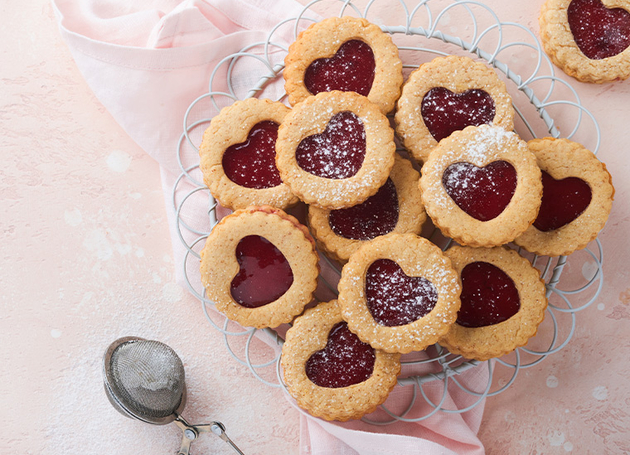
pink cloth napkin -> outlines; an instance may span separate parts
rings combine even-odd
[[[198,159],[195,148],[181,141],[185,114],[192,101],[209,91],[230,92],[224,81],[209,89],[208,82],[213,70],[222,59],[253,43],[264,42],[273,28],[282,20],[298,16],[304,7],[292,0],[135,0],[52,0],[63,36],[80,70],[97,97],[127,133],[160,164],[176,262],[181,263],[186,253],[177,233],[172,190],[181,169],[178,158],[179,149],[183,167],[193,166]],[[371,425],[360,421],[341,424],[327,422],[303,415],[301,419],[301,454],[385,454],[390,453],[457,454],[481,455],[484,451],[477,435],[484,407],[482,403],[465,414],[437,413],[428,419],[413,423],[399,422],[384,427]],[[180,218],[192,231],[207,228],[207,196],[199,193],[188,200]],[[232,73],[233,91],[241,98],[259,77],[247,64],[234,66]],[[484,390],[489,370],[483,365],[459,377],[472,390]],[[455,409],[469,406],[475,399],[450,383],[445,406]],[[411,387],[398,387],[387,402],[393,409],[408,403]],[[292,27],[282,27],[274,35],[274,41],[285,47],[296,38]],[[443,384],[438,381],[424,385],[425,393],[435,402],[440,402]],[[264,96],[279,100],[283,95],[282,83],[276,82],[265,88]],[[217,113],[216,107],[208,106],[191,116],[188,126],[198,118],[209,118]],[[272,60],[282,61],[281,47],[270,48]],[[429,410],[420,396],[417,415],[424,415]],[[175,197],[192,189],[183,180]],[[233,101],[228,96],[218,104],[228,104]],[[198,127],[202,132],[208,123],[203,123]],[[259,48],[251,51],[261,53],[265,50]]]

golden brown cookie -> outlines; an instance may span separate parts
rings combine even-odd
[[[539,18],[541,40],[544,49],[554,63],[567,74],[583,82],[598,83],[627,79],[630,75],[630,0],[547,0],[542,6]]]
[[[477,127],[471,126],[456,132],[438,144],[423,167],[420,182],[425,210],[442,233],[463,245],[482,247],[489,247],[508,243],[525,231],[535,219],[541,202],[542,193],[541,172],[537,165],[535,156],[515,133],[506,131],[498,127],[484,125]]]
[[[209,127],[204,134],[200,149],[200,168],[211,193],[220,204],[233,210],[239,209],[254,205],[270,205],[282,209],[297,203],[298,199],[281,180],[275,162],[275,145],[279,126],[290,111],[284,104],[266,99],[249,98],[243,101],[239,101],[221,110],[219,114],[213,118]]]
[[[309,206],[309,226],[321,249],[335,260],[346,262],[352,254],[364,243],[376,237],[393,232],[419,234],[426,217],[418,185],[419,174],[408,160],[396,154],[395,163],[389,178],[377,193],[361,204],[346,209],[332,210]]]
[[[344,208],[359,204],[377,192],[387,179],[394,163],[395,147],[393,131],[386,116],[381,113],[377,106],[364,97],[353,92],[332,91],[319,94],[300,103],[289,113],[280,127],[276,147],[276,163],[282,179],[303,202],[324,208],[335,209]]]
[[[439,344],[445,347],[452,353],[482,361],[506,354],[526,344],[531,337],[535,336],[538,326],[542,322],[547,304],[545,287],[538,270],[516,252],[505,247],[496,247],[489,249],[454,246],[445,252],[460,276],[462,284],[461,305],[456,321]]]
[[[396,384],[401,367],[399,354],[390,354],[374,349],[367,344],[360,341],[356,335],[349,331],[347,325],[342,318],[337,301],[333,300],[309,309],[296,319],[292,327],[287,331],[286,340],[282,349],[281,362],[284,378],[288,391],[296,400],[299,406],[306,410],[314,416],[329,420],[345,421],[351,419],[357,419],[368,413],[373,412],[379,404],[383,403]]]
[[[364,19],[346,16],[326,19],[313,24],[299,35],[297,40],[290,46],[283,73],[285,80],[285,90],[289,96],[289,102],[293,106],[312,95],[333,90],[351,91],[361,94],[377,105],[384,114],[389,113],[400,95],[400,88],[403,82],[402,63],[398,55],[398,49],[389,35],[382,32],[380,28]]]
[[[607,221],[612,205],[614,190],[611,177],[603,163],[598,160],[594,154],[578,143],[565,139],[544,138],[531,140],[527,144],[536,156],[538,165],[542,171],[543,192],[541,208],[535,221],[523,234],[514,240],[516,244],[533,253],[551,256],[567,255],[586,246],[590,241],[594,240]]]
[[[369,343],[372,347],[389,352],[407,353],[422,350],[438,341],[447,331],[456,318],[460,305],[459,299],[460,287],[459,279],[449,260],[438,247],[427,240],[414,234],[388,234],[366,243],[353,254],[343,269],[339,286],[339,301],[343,317],[348,323],[350,330],[357,334],[362,341]]]
[[[454,132],[471,125],[491,124],[509,130],[513,129],[514,110],[504,82],[500,80],[495,71],[486,65],[466,57],[448,56],[436,58],[422,65],[410,75],[403,88],[395,117],[397,134],[401,137],[405,146],[419,162],[424,163],[437,143]]]
[[[250,326],[258,328],[273,327],[290,322],[313,298],[319,272],[318,256],[315,250],[315,244],[306,227],[302,225],[293,217],[276,208],[265,206],[241,209],[225,217],[212,230],[201,253],[201,280],[206,290],[206,296],[216,304],[216,308],[229,318],[244,326]]]

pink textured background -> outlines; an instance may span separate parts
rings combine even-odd
[[[157,164],[131,141],[92,95],[61,38],[48,0],[26,0],[0,4],[3,26],[0,30],[0,203],[1,207],[0,340],[0,453],[54,454],[71,453],[102,454],[108,453],[139,454],[174,453],[179,443],[179,430],[173,426],[155,427],[123,418],[109,405],[102,390],[101,357],[108,344],[119,336],[132,335],[158,339],[172,346],[184,360],[190,399],[185,414],[191,421],[220,419],[245,453],[274,454],[297,453],[299,442],[298,414],[277,390],[261,385],[247,370],[229,357],[222,343],[205,320],[198,302],[175,283],[173,260]],[[628,269],[630,210],[628,203],[630,163],[627,155],[630,82],[597,86],[574,82],[558,71],[558,76],[570,82],[599,123],[603,137],[599,157],[609,166],[617,191],[612,216],[600,237],[605,251],[605,283],[601,294],[592,306],[578,314],[578,327],[570,346],[535,367],[520,373],[514,386],[488,401],[480,436],[490,454],[630,453],[630,425],[629,356],[630,284]],[[537,16],[542,0],[527,2],[486,0],[502,20],[519,22],[538,34]],[[194,453],[230,453],[222,441],[208,436],[193,444]],[[568,273],[588,275],[590,266],[588,257],[567,268]],[[384,6],[376,13],[386,19],[390,10]],[[334,12],[324,7],[317,12]]]

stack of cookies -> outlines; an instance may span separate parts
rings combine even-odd
[[[594,239],[607,221],[614,190],[606,168],[589,150],[569,140],[548,138],[527,143],[512,131],[514,114],[509,93],[492,68],[464,57],[439,57],[418,67],[403,84],[403,67],[391,37],[366,20],[347,17],[324,20],[301,33],[285,58],[285,87],[291,108],[271,100],[248,99],[221,110],[204,134],[199,156],[205,183],[220,204],[234,211],[214,227],[201,254],[201,276],[207,295],[227,317],[245,326],[261,328],[290,323],[281,358],[286,386],[301,407],[326,420],[358,419],[386,400],[400,371],[400,356],[437,343],[469,359],[484,360],[506,354],[527,343],[542,322],[547,301],[539,271],[506,244],[512,242],[533,253],[552,256],[569,254]],[[319,272],[319,251],[343,266],[338,299],[304,310],[313,300]],[[436,227],[455,243],[445,252],[419,234],[428,216]],[[301,202],[308,206],[308,223],[303,224],[284,210]],[[406,158],[396,152],[395,135],[407,151]]]

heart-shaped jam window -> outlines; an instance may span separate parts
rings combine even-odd
[[[482,327],[501,323],[516,314],[520,308],[520,297],[513,280],[501,269],[494,265],[486,262],[474,262],[465,266],[461,273],[462,287],[461,298],[461,305],[456,322],[462,326],[470,328]]]
[[[480,89],[471,89],[457,94],[443,87],[436,87],[428,91],[423,98],[421,105],[421,115],[429,131],[437,142],[449,136],[455,131],[461,130],[468,126],[478,126],[492,123],[496,112],[494,100],[488,93]]]
[[[346,91],[352,91],[368,97],[375,77],[375,60],[373,52],[370,46],[361,40],[350,40],[341,45],[334,57],[317,59],[310,64],[305,73],[304,82],[306,87],[311,94],[315,95],[321,92],[328,92],[333,90]]]
[[[333,116],[329,122],[324,132],[307,137],[301,141],[296,150],[296,162],[304,170],[318,177],[333,179],[344,179],[354,176],[362,166],[366,151],[366,137],[363,123],[360,118],[350,111],[343,111]]]
[[[500,215],[510,202],[515,191],[517,182],[517,176],[515,168],[509,163],[505,161],[495,161],[484,167],[479,167],[467,162],[460,162],[452,164],[445,170],[442,180],[443,185],[447,193],[462,210],[475,219],[482,221],[489,221]]]
[[[370,378],[373,372],[375,361],[374,349],[368,344],[363,342],[353,333],[348,328],[346,322],[338,322],[329,333],[325,349],[315,352],[307,361],[305,367],[306,375],[312,382],[321,387],[333,388],[346,387],[360,383]]]
[[[569,26],[577,45],[584,55],[590,59],[598,60],[618,55],[630,46],[630,13],[623,8],[608,8],[599,0],[573,0],[570,4],[567,11]]]
[[[252,235],[241,238],[235,251],[237,261],[240,267],[239,271],[231,282],[231,295],[236,302],[245,308],[255,308],[263,306],[277,300],[291,287],[294,278],[291,267],[284,255],[269,241],[263,237],[256,235]]]
[[[592,192],[590,186],[584,181],[576,177],[571,177],[559,180],[556,180],[546,172],[542,170],[543,195],[540,209],[537,218],[534,223],[535,229],[546,232],[558,229],[570,223],[583,213],[590,204],[592,197]]]
[[[398,198],[395,185],[392,180],[388,178],[385,184],[380,188],[376,194],[370,197],[363,203],[346,209],[332,210],[329,216],[329,224],[333,232],[339,236],[349,239],[362,240],[370,240],[378,236],[384,235],[393,231],[398,221],[399,211]]]
[[[368,269],[366,275],[366,291],[367,307],[375,321],[380,324],[388,327],[405,325],[414,322],[429,313],[434,307],[437,302],[438,297],[436,288],[431,282],[422,277],[408,277],[396,262],[388,259],[380,259],[373,262]]]
[[[228,147],[223,154],[222,165],[226,176],[235,183],[246,188],[261,189],[274,187],[282,183],[275,161],[275,145],[278,133],[278,124],[272,121],[264,121],[258,123],[251,129],[245,142]]]

